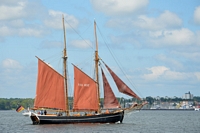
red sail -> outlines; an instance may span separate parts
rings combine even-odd
[[[103,71],[102,69],[103,84],[104,90],[104,108],[108,108],[106,109],[113,108],[120,108],[120,105],[117,100],[109,84]]]
[[[113,71],[105,64],[105,65],[109,71],[115,82],[118,88],[118,89],[120,92],[125,94],[136,98],[140,100],[140,97],[138,96],[125,84]]]
[[[54,108],[64,110],[66,110],[65,97],[64,81],[64,77],[57,72],[52,68],[44,62],[38,58],[38,75],[37,82],[36,95],[34,105],[34,107],[39,108]]]
[[[76,111],[97,111],[98,109],[98,104],[99,106],[98,99],[96,83],[95,81],[83,72],[78,68],[75,65],[74,68],[74,97],[73,110]]]

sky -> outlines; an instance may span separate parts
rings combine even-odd
[[[143,98],[148,96],[157,97],[157,96],[164,97],[181,97],[186,93],[190,91],[194,96],[200,96],[200,0],[170,0],[166,1],[162,0],[103,0],[61,0],[57,1],[53,0],[0,0],[0,83],[0,98],[34,98],[36,93],[37,71],[37,60],[36,56],[50,64],[53,68],[62,74],[62,62],[63,40],[62,15],[64,15],[67,44],[68,68],[69,74],[70,88],[73,88],[73,71],[72,64],[76,65],[93,78],[93,65],[95,45],[94,28],[94,19],[97,24],[97,34],[99,50],[99,55],[103,60],[136,93]],[[115,90],[115,95],[121,97],[125,96]],[[73,90],[69,89],[69,94],[73,95]],[[113,82],[111,80],[111,86],[115,87]]]

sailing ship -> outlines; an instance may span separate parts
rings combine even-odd
[[[32,112],[31,113],[30,117],[34,125],[35,124],[57,124],[80,123],[111,123],[122,122],[124,117],[124,113],[137,109],[141,109],[144,104],[134,104],[128,108],[123,108],[121,107],[110,86],[102,68],[101,67],[101,72],[103,80],[104,96],[103,111],[100,102],[99,79],[99,65],[101,60],[108,70],[113,78],[120,92],[130,96],[139,100],[141,100],[139,96],[130,89],[99,57],[98,52],[98,47],[96,29],[96,23],[94,20],[94,30],[96,43],[95,58],[95,80],[90,77],[80,69],[77,66],[73,65],[74,69],[74,86],[73,105],[73,109],[70,110],[69,106],[67,80],[67,58],[66,43],[65,32],[64,17],[62,17],[63,26],[64,34],[64,49],[63,56],[64,74],[62,75],[57,72],[50,66],[39,58],[38,59],[38,75],[37,80],[36,95],[34,103],[34,110],[42,110],[49,111],[45,115]],[[54,114],[50,114],[50,109],[57,111],[58,113]],[[86,114],[82,112],[90,112]]]

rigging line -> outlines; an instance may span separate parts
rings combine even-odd
[[[87,46],[89,46],[93,49],[94,49],[93,46],[88,43],[77,31],[65,20],[66,23],[73,29],[76,34],[78,34],[81,39],[83,39],[83,41],[87,44],[89,45]]]
[[[60,55],[60,53],[58,54],[58,53],[55,53],[54,55],[47,57],[45,59],[43,59],[45,62],[46,60],[55,60],[55,58],[58,58],[59,55]],[[54,58],[54,59],[53,58]],[[52,62],[52,61],[51,62]],[[54,61],[53,62],[54,62]]]
[[[87,67],[88,67],[87,64],[87,63],[91,61],[92,60],[88,58],[93,58],[93,56],[89,55],[91,56],[88,56],[79,63],[75,63],[77,64],[75,65],[80,67],[80,69]],[[86,64],[86,65],[85,66],[85,64]]]
[[[102,36],[103,40],[106,45],[106,46],[111,54],[116,63],[122,72],[125,76],[126,78],[133,87],[134,87],[138,94],[139,94],[143,97],[141,93],[137,90],[135,86],[128,78],[125,73],[120,66],[119,63],[114,56],[112,52],[108,46],[99,28],[97,24],[97,27],[99,31],[101,36]]]
[[[87,28],[86,27],[85,31],[82,32],[83,35],[91,26],[92,24],[92,21]]]

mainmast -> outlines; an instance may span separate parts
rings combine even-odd
[[[99,89],[100,91],[99,86],[99,82],[98,67],[99,58],[98,55],[98,43],[96,31],[96,21],[94,21],[94,28],[95,40],[96,44],[95,57],[95,68],[96,72],[95,70],[96,74],[96,79],[97,85],[98,99],[99,106],[98,111],[99,114],[100,112],[100,93]]]
[[[64,73],[65,85],[66,99],[66,111],[67,117],[69,115],[68,102],[68,95],[67,80],[67,58],[66,43],[66,39],[65,28],[64,19],[64,15],[62,15],[63,30],[64,34],[64,44],[63,57],[63,61]]]

